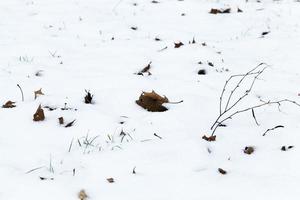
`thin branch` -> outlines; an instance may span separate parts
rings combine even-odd
[[[257,125],[258,126],[260,126],[260,124],[259,124],[255,115],[254,109],[252,109],[252,117],[254,118],[255,122]]]
[[[233,75],[226,81],[223,87],[222,92],[220,96],[219,109],[220,115],[222,112],[222,104],[223,98],[226,88],[228,84],[231,80],[232,79],[238,77],[243,77],[241,81],[240,79],[240,83],[242,82],[246,75],[247,76],[252,75],[257,73],[253,73],[253,71],[254,71],[259,67],[264,64],[266,63],[261,63],[254,68],[245,74],[241,74]]]
[[[222,124],[229,119],[233,119],[231,118],[236,115],[241,113],[246,112],[253,109],[262,107],[267,105],[278,104],[276,105],[281,105],[281,103],[286,102],[288,102],[300,107],[300,104],[294,101],[287,99],[281,99],[283,100],[275,101],[270,101],[260,104],[250,107],[249,107],[245,109],[239,110],[233,113],[219,122],[218,121],[212,132],[212,134],[213,136],[215,132],[218,127]]]
[[[233,108],[247,96],[248,96],[250,92],[251,92],[254,85],[254,84],[260,75],[264,72],[267,67],[263,68],[263,69],[256,72],[254,72],[256,69],[266,63],[261,63],[251,70],[245,74],[232,75],[225,83],[220,97],[219,104],[219,115],[211,127],[211,130],[213,130],[216,125],[217,125],[220,118]],[[255,75],[249,89],[246,90],[243,96],[242,96],[235,102],[230,106],[229,106],[233,95],[240,86],[247,76],[252,76],[250,75]],[[226,102],[226,106],[223,111],[222,109],[223,99],[227,86],[231,79],[236,77],[240,77],[241,75],[242,77],[240,80],[231,92]]]
[[[263,134],[262,136],[264,136],[270,131],[272,131],[278,128],[284,128],[284,126],[282,125],[278,125],[274,127],[266,130]]]
[[[18,83],[17,85],[20,90],[22,96],[22,100],[24,103],[24,96],[23,91],[20,85]]]

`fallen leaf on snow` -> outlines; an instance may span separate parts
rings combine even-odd
[[[249,155],[253,153],[255,151],[254,147],[250,146],[246,146],[244,149],[244,153]]]
[[[281,151],[286,151],[293,148],[295,146],[282,146],[281,149]]]
[[[159,95],[154,91],[151,92],[142,92],[142,93],[139,98],[140,99],[135,101],[138,105],[151,112],[163,112],[169,110],[164,106],[162,104],[170,102],[166,96],[163,97]]]
[[[225,169],[219,168],[218,169],[219,173],[221,173],[223,175],[227,174],[227,171],[223,170]]]
[[[107,181],[110,183],[114,183],[116,181],[112,178],[107,178]]]
[[[177,42],[179,43],[174,43],[174,48],[179,48],[184,45],[182,42]]]
[[[45,94],[42,92],[42,88],[38,89],[40,90],[34,91],[34,98],[35,100],[38,96],[43,95]]]
[[[230,8],[224,9],[218,9],[212,8],[209,13],[212,14],[226,14],[231,12],[231,9]]]
[[[41,107],[41,105],[39,105],[38,109],[36,111],[33,116],[33,120],[36,121],[43,121],[45,118],[44,111]]]
[[[12,108],[16,107],[15,102],[9,101],[8,101],[3,105],[2,104],[2,108]]]
[[[85,90],[86,94],[86,96],[84,98],[85,101],[83,101],[87,104],[92,104],[93,95],[90,93],[90,91]]]
[[[64,118],[63,117],[59,117],[58,120],[59,120],[59,124],[62,125],[64,124]]]
[[[214,135],[208,137],[205,135],[201,138],[203,139],[210,142],[215,141],[216,141],[216,136]]]
[[[151,67],[151,63],[153,62],[149,62],[149,64],[140,71],[137,73],[135,74],[144,76],[144,74],[147,74],[148,76],[152,75],[150,71],[149,71]]]
[[[78,198],[81,200],[85,200],[89,197],[88,196],[85,191],[86,190],[81,190],[78,194]]]

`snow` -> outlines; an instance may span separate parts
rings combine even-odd
[[[270,199],[298,199],[300,194],[298,188],[300,177],[299,131],[300,107],[284,102],[279,111],[276,105],[263,107],[254,111],[260,126],[256,125],[251,112],[243,113],[226,122],[227,127],[220,127],[216,132],[217,139],[214,143],[203,140],[202,136],[211,134],[210,128],[219,113],[219,97],[225,82],[231,75],[245,73],[260,63],[267,63],[268,68],[256,83],[251,94],[240,106],[244,108],[258,103],[258,96],[265,100],[278,100],[286,98],[300,102],[298,94],[300,82],[299,59],[300,45],[299,2],[288,0],[275,1],[269,0],[254,1],[232,0],[159,0],[158,4],[147,0],[11,0],[7,1],[1,0],[0,5],[0,79],[0,105],[9,100],[16,101],[16,108],[0,108],[1,131],[0,136],[0,199],[10,200],[27,199],[35,200],[78,199],[78,192],[84,188],[90,199],[171,200]],[[179,104],[166,104],[168,112],[148,112],[134,103],[143,91],[149,92],[153,90],[174,102],[184,100]],[[40,122],[33,122],[33,115],[40,104],[57,108],[54,112],[44,108],[46,119]],[[147,65],[152,60],[151,76],[139,76],[135,74]],[[232,14],[208,14],[211,8],[231,8]],[[77,119],[72,127],[65,128],[57,123],[62,115],[67,122]],[[85,88],[94,95],[93,104],[84,104]],[[247,146],[255,146],[255,152],[250,155],[244,154],[243,149]],[[46,94],[34,99],[34,91],[41,89]],[[268,129],[278,125],[285,126],[261,136]],[[207,75],[197,75],[198,69],[206,69]],[[280,151],[281,146],[295,146],[287,151]],[[174,41],[186,44],[179,48],[174,48]],[[227,170],[227,175],[219,174],[218,167]],[[25,98],[23,102],[17,83],[21,86]],[[84,140],[92,141],[91,145],[84,145]],[[112,178],[116,181],[110,184],[106,178]],[[122,129],[126,134],[124,138],[120,137]],[[197,44],[188,44],[195,38]],[[237,7],[244,11],[238,14]],[[71,110],[62,110],[66,105]],[[269,30],[267,36],[260,35]],[[207,62],[212,62],[214,67],[209,66]],[[157,36],[162,41],[154,41]],[[137,31],[130,28],[137,27]]]

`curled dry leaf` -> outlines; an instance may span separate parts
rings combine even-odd
[[[249,155],[253,153],[255,149],[253,148],[255,147],[250,146],[246,146],[244,149],[244,153]]]
[[[215,141],[216,141],[216,136],[214,135],[208,137],[205,135],[201,138],[203,139],[210,142]]]
[[[62,125],[64,124],[64,118],[63,117],[59,117],[58,120],[59,120],[59,124]]]
[[[2,108],[12,108],[16,107],[15,102],[9,101],[8,101],[3,105],[2,104]]]
[[[174,43],[174,48],[179,48],[184,45],[182,42],[177,42],[179,43]]]
[[[282,146],[281,149],[281,151],[286,151],[293,148],[295,146]]]
[[[38,89],[40,90],[34,91],[34,98],[35,100],[38,96],[43,95],[45,94],[42,92],[42,88]]]
[[[216,9],[212,8],[209,13],[212,14],[226,14],[231,12],[231,9],[230,8],[224,9]]]
[[[81,200],[85,200],[89,197],[88,196],[85,191],[86,190],[81,190],[78,194],[78,198]]]
[[[110,183],[114,183],[115,182],[113,178],[107,178],[107,181]]]
[[[38,109],[36,111],[33,116],[33,120],[36,121],[43,121],[45,118],[44,111],[41,107],[41,105],[39,105]]]
[[[227,171],[221,168],[218,168],[219,173],[221,173],[223,175],[227,174]]]
[[[92,104],[93,95],[90,93],[90,91],[85,90],[86,94],[86,96],[84,98],[86,104]]]
[[[163,97],[159,95],[154,91],[151,92],[142,92],[142,93],[139,98],[139,100],[136,100],[136,103],[148,111],[153,112],[163,112],[168,110],[167,108],[162,105],[162,104],[170,102],[166,96]]]
[[[152,75],[150,71],[149,71],[151,67],[151,63],[153,62],[149,62],[149,64],[140,71],[137,73],[135,74],[144,76],[144,74],[147,74],[148,76]]]
[[[205,75],[207,73],[205,69],[201,69],[198,71],[198,75]]]

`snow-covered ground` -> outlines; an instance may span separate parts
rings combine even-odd
[[[290,103],[282,103],[279,110],[276,104],[255,109],[255,116],[260,125],[257,126],[251,112],[245,112],[224,123],[228,126],[217,128],[215,142],[203,141],[202,136],[211,134],[210,128],[219,113],[219,98],[225,82],[231,75],[244,73],[263,62],[269,67],[256,82],[250,94],[241,103],[240,110],[261,103],[259,99],[275,101],[286,98],[300,102],[300,71],[299,67],[300,37],[300,3],[292,0],[263,0],[258,1],[228,0],[121,0],[0,0],[0,105],[10,100],[16,102],[16,108],[0,108],[0,200],[29,200],[78,199],[78,192],[83,189],[90,199],[167,200],[220,200],[299,199],[300,167],[300,137],[299,132],[300,108]],[[164,104],[169,110],[165,112],[148,112],[135,103],[143,91],[149,92],[153,90],[174,102],[184,100],[179,104]],[[33,115],[40,103],[44,109],[46,120],[38,122],[33,121]],[[231,8],[231,14],[209,14],[212,8],[222,9]],[[94,95],[93,104],[84,104],[85,89]],[[150,76],[136,75],[151,61]],[[76,120],[72,127],[66,128],[58,123],[58,117],[63,117],[66,123]],[[245,146],[253,146],[255,150],[251,155],[243,153]],[[268,129],[279,125],[285,126],[269,132],[265,137],[261,135]],[[44,94],[34,98],[34,91],[41,89]],[[206,69],[207,75],[198,75],[199,69]],[[281,151],[282,146],[294,146],[286,151]],[[22,89],[25,96],[23,101],[17,83]],[[179,48],[174,48],[174,43],[185,43]],[[224,175],[218,172],[219,167],[228,172]],[[239,89],[235,99],[244,94]],[[108,183],[107,178],[113,178],[115,183]],[[47,107],[57,108],[51,112]],[[196,43],[191,43],[194,37]],[[238,8],[244,12],[237,12]]]

